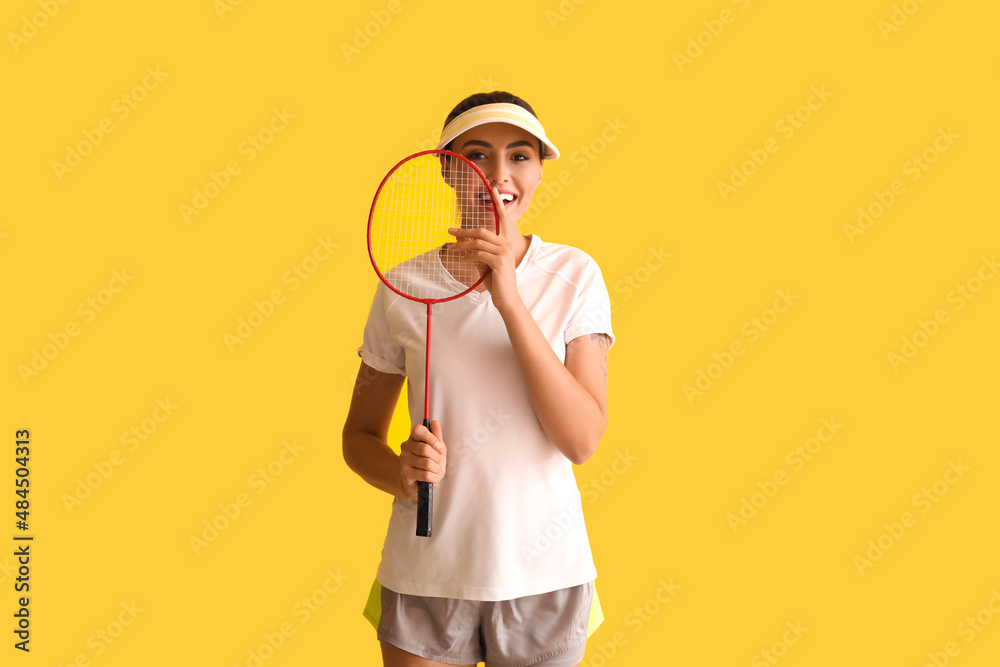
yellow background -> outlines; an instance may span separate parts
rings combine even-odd
[[[376,281],[362,240],[372,194],[394,160],[433,143],[450,107],[473,91],[507,89],[530,101],[564,157],[545,166],[547,183],[566,181],[521,231],[582,248],[599,262],[614,303],[615,346],[610,359],[611,422],[597,454],[578,470],[606,622],[591,638],[584,665],[755,665],[778,653],[780,665],[924,665],[934,655],[960,667],[995,665],[1000,658],[1000,619],[987,606],[999,589],[997,391],[1000,280],[982,280],[1000,247],[997,225],[997,5],[981,2],[890,2],[698,1],[657,6],[638,2],[322,3],[155,3],[7,0],[0,12],[4,139],[0,225],[3,329],[0,428],[4,443],[0,579],[4,665],[248,665],[269,633],[293,629],[264,665],[379,665],[376,636],[361,614],[377,565],[391,502],[343,464],[339,439],[359,361],[355,353]],[[14,430],[31,428],[31,654],[13,649]],[[249,506],[197,554],[191,539],[241,495]],[[859,236],[845,231],[896,179],[906,190]],[[245,341],[227,346],[225,337],[278,289],[282,300]],[[776,151],[724,200],[718,186],[768,141]],[[843,425],[799,470],[785,456],[820,432],[823,418]],[[69,173],[53,167],[105,122],[114,127]],[[181,212],[232,161],[238,170],[196,216]],[[262,489],[254,472],[279,458],[286,440],[301,448]],[[245,142],[269,126],[278,109],[283,126],[251,160]],[[112,468],[80,503],[66,506],[79,484]],[[760,505],[745,525],[729,525],[744,499]],[[935,161],[913,181],[907,161],[926,152]],[[776,320],[770,309],[781,289],[798,297]],[[701,371],[716,376],[702,396],[686,397]],[[913,335],[922,344],[905,364],[891,362]],[[121,434],[146,424],[145,440],[130,451]],[[710,366],[736,342],[744,347],[728,368]],[[889,546],[870,566],[859,565],[871,542]],[[791,136],[777,124],[797,111],[805,119]],[[36,351],[51,356],[37,375],[24,374]],[[914,519],[898,539],[887,532],[907,511]],[[937,155],[934,139],[951,128],[953,142]],[[316,269],[297,284],[290,277],[296,265]],[[157,399],[178,406],[158,423]],[[812,86],[830,95],[809,110]],[[323,599],[305,618],[301,599]],[[958,284],[975,296],[958,307]],[[67,324],[80,328],[57,347]],[[87,298],[107,302],[90,314]],[[949,461],[969,469],[956,478]]]

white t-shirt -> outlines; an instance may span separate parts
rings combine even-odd
[[[439,420],[449,455],[445,477],[433,489],[432,537],[416,537],[416,502],[395,497],[377,578],[382,585],[399,593],[478,600],[505,600],[575,586],[597,578],[582,511],[581,498],[570,462],[551,442],[540,425],[502,319],[487,291],[473,293],[432,307],[429,418]],[[559,359],[564,361],[567,343],[580,335],[603,333],[614,339],[610,322],[610,299],[599,268],[592,258],[576,248],[544,242],[533,234],[526,254],[516,270],[518,292]],[[359,352],[365,364],[379,371],[406,375],[411,425],[423,422],[426,306],[397,295],[379,281]],[[396,269],[418,275],[429,268],[443,281],[456,285],[433,250]]]

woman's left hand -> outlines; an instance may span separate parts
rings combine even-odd
[[[483,227],[468,229],[449,229],[449,233],[455,236],[457,240],[448,247],[449,252],[461,253],[461,262],[480,262],[491,268],[484,280],[484,285],[491,295],[493,303],[502,314],[506,307],[514,304],[519,297],[516,284],[516,253],[515,249],[521,238],[512,222],[508,222],[504,206],[496,186],[491,186],[491,192],[500,222],[500,235],[496,234],[493,228]]]

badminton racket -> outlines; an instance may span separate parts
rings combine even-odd
[[[490,269],[483,263],[461,262],[461,253],[447,251],[448,244],[454,240],[447,229],[485,227],[500,233],[499,216],[494,206],[489,181],[478,167],[462,155],[445,150],[428,150],[411,155],[398,162],[382,180],[371,205],[367,236],[370,259],[378,276],[389,289],[403,297],[426,305],[426,335],[423,424],[429,431],[431,422],[429,400],[432,306],[459,298],[470,292],[481,284]],[[416,536],[428,537],[432,534],[433,484],[419,481]]]

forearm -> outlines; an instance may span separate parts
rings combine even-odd
[[[349,429],[345,427],[343,434],[343,453],[345,461],[349,467],[371,485],[396,497],[406,497],[400,472],[400,457],[390,448],[386,442],[369,433]]]
[[[607,416],[595,399],[578,381],[554,352],[526,306],[519,300],[501,312],[512,345],[528,389],[529,396],[538,419],[550,440],[573,463],[580,464],[586,461],[596,450],[607,424]]]

